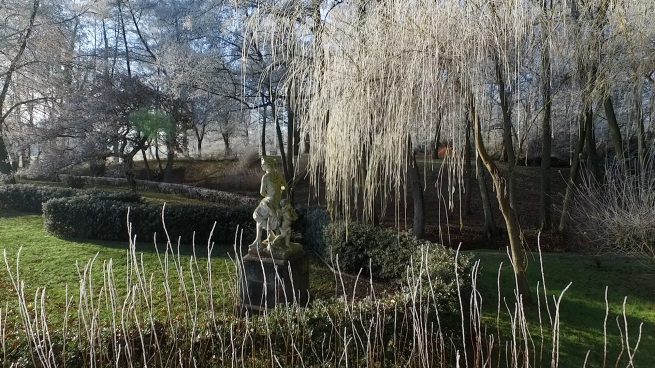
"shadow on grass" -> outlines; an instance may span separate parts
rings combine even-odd
[[[35,215],[40,215],[37,213],[30,213],[12,210],[10,209],[0,209],[0,217],[5,218],[16,218],[30,215],[34,216]]]
[[[138,237],[135,246],[136,251],[141,253],[164,254],[168,246],[169,254],[173,254],[183,256],[194,256],[197,258],[207,258],[209,254],[209,248],[206,243],[198,244],[194,246],[192,244],[174,243],[169,247],[165,241],[158,240],[157,243],[153,242],[139,242]],[[64,240],[81,245],[91,243],[102,246],[107,248],[128,250],[129,242],[125,241],[107,241],[90,239],[60,238]],[[222,243],[216,244],[215,242],[211,250],[211,258],[229,258],[234,256],[234,245]]]

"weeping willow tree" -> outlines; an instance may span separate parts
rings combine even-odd
[[[414,161],[407,143],[427,144],[439,128],[456,147],[465,145],[467,120],[472,122],[475,153],[490,174],[507,233],[518,287],[521,294],[527,295],[526,260],[520,227],[513,198],[515,154],[511,152],[515,134],[513,121],[522,118],[511,113],[524,88],[519,75],[533,75],[523,64],[529,62],[548,79],[535,84],[542,92],[546,114],[551,114],[552,99],[567,99],[580,113],[580,139],[589,132],[590,107],[596,97],[597,45],[605,27],[610,2],[606,0],[585,1],[583,6],[576,1],[508,0],[363,0],[347,2],[295,1],[260,3],[251,19],[252,38],[269,40],[278,60],[288,65],[288,82],[300,87],[296,115],[303,136],[311,142],[309,169],[315,184],[324,181],[327,200],[332,210],[346,217],[359,210],[365,218],[374,216],[376,200],[394,203],[398,215],[407,184],[408,165]],[[505,150],[512,156],[507,165],[499,165],[488,151],[482,130],[492,124],[496,115],[502,126]],[[454,195],[463,183],[463,156],[452,156],[447,164],[448,206],[454,207]],[[549,87],[556,75],[566,75],[560,85],[567,85],[566,93],[555,94]],[[548,58],[543,62],[543,46],[548,43]],[[623,6],[632,7],[638,0],[622,1]],[[493,105],[500,105],[502,115],[494,111]]]
[[[510,202],[511,176],[499,168],[486,150],[481,131],[489,100],[499,94],[495,88],[489,88],[489,81],[513,74],[511,59],[516,61],[518,48],[530,35],[535,8],[529,2],[445,1],[398,1],[383,0],[345,3],[338,6],[325,5],[320,23],[308,4],[296,3],[270,4],[266,12],[252,18],[254,29],[265,29],[281,59],[289,63],[289,79],[302,86],[302,101],[296,116],[301,123],[301,131],[311,142],[309,169],[315,184],[323,179],[328,204],[332,210],[346,217],[361,208],[352,208],[360,203],[363,217],[373,217],[376,199],[392,200],[399,215],[402,196],[406,192],[408,165],[414,161],[407,142],[429,142],[438,125],[455,145],[463,145],[467,119],[472,119],[476,152],[491,175],[508,234],[514,269],[521,294],[527,295],[528,285],[525,276],[525,257],[516,213]],[[448,165],[448,186],[462,187],[462,159],[454,155]],[[450,190],[449,206],[453,207],[455,190]]]

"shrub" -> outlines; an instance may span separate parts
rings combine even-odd
[[[655,262],[655,155],[651,151],[650,158],[642,170],[631,169],[628,162],[623,164],[615,162],[606,166],[604,176],[600,183],[590,177],[583,179],[581,184],[575,190],[576,205],[573,212],[577,233],[586,238],[588,246],[596,253],[613,253],[634,256]]]
[[[71,197],[76,195],[80,192],[75,189],[67,188],[49,187],[19,184],[17,185],[6,185],[0,186],[0,208],[36,213],[41,213],[42,209],[42,203],[55,198]]]
[[[16,180],[14,175],[0,173],[0,184],[16,184]]]
[[[83,178],[79,176],[69,175],[60,175],[60,179],[63,184],[67,187],[70,188],[79,189],[83,188],[85,183]]]
[[[43,209],[45,229],[49,232],[59,237],[104,240],[128,240],[127,219],[128,209],[130,213],[130,220],[137,238],[142,241],[153,241],[156,232],[157,239],[165,239],[165,234],[162,222],[162,206],[129,201],[124,196],[121,201],[109,197],[79,196],[78,197],[54,199],[44,204]],[[252,235],[252,207],[240,207],[232,208],[216,206],[181,205],[171,205],[165,207],[164,215],[167,231],[174,243],[179,236],[184,244],[192,243],[193,233],[199,234],[195,241],[205,242],[216,222],[213,239],[218,242],[233,243],[236,229],[243,229],[246,239]]]
[[[437,306],[441,315],[446,318],[441,318],[442,329],[455,330],[459,324],[458,316],[460,309],[458,298],[458,287],[463,295],[469,295],[471,290],[471,275],[472,267],[469,258],[460,254],[455,263],[456,257],[455,251],[440,245],[427,242],[423,242],[413,258],[409,271],[409,285],[404,286],[404,294],[416,301],[419,300],[422,304]],[[436,318],[436,310],[431,310],[427,313],[433,313],[431,317]],[[455,265],[457,265],[458,279],[455,274]],[[464,300],[464,305],[469,301]],[[413,294],[416,290],[419,293]],[[465,306],[464,310],[469,309]]]
[[[361,269],[367,274],[378,280],[384,280],[397,279],[403,276],[412,256],[416,251],[418,243],[411,235],[393,230],[356,223],[335,222],[327,226],[324,232],[326,247],[333,261],[337,261],[342,270],[349,273],[357,273]]]
[[[295,230],[302,234],[302,242],[306,249],[312,250],[320,257],[326,259],[330,259],[330,253],[326,246],[324,238],[324,233],[325,229],[330,222],[330,218],[328,212],[324,209],[319,207],[313,208],[302,207],[297,210],[299,219],[294,224],[296,228]]]
[[[254,169],[259,168],[260,164],[260,155],[256,147],[248,150],[239,156],[237,167],[241,169]]]
[[[172,183],[166,183],[142,180],[136,180],[137,190],[144,190],[170,194],[175,194],[194,199],[217,203],[227,206],[257,206],[258,199],[248,197],[233,193]],[[82,177],[87,185],[120,186],[129,186],[128,182],[126,178],[88,177]]]
[[[324,232],[325,248],[333,261],[337,260],[341,270],[351,273],[356,273],[362,270],[368,275],[378,280],[391,280],[403,278],[406,274],[407,268],[413,260],[415,261],[422,257],[428,257],[434,260],[435,269],[431,271],[440,274],[452,274],[454,269],[454,255],[452,251],[440,245],[418,239],[409,233],[362,224],[354,223],[335,222],[326,226]],[[421,249],[428,249],[428,253],[422,254]]]
[[[105,191],[94,189],[82,191],[77,194],[83,196],[90,197],[94,200],[109,200],[121,202],[132,203],[144,203],[143,198],[137,193],[133,192],[119,191],[115,192]]]
[[[0,208],[35,213],[42,213],[42,204],[52,199],[67,198],[78,196],[92,197],[95,200],[110,200],[135,203],[142,202],[141,198],[137,193],[123,192],[111,192],[96,190],[80,190],[69,188],[38,186],[23,184],[17,185],[6,185],[0,186]]]

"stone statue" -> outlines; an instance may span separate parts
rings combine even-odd
[[[297,218],[295,211],[288,201],[281,199],[285,188],[286,183],[284,179],[276,169],[272,157],[262,157],[261,165],[265,173],[262,177],[261,184],[260,193],[263,197],[253,214],[253,218],[256,223],[256,237],[253,243],[249,245],[249,252],[254,253],[267,253],[276,258],[285,258],[303,249],[300,244],[290,242],[291,232],[291,225]],[[261,230],[266,230],[267,233],[265,241],[261,239]]]

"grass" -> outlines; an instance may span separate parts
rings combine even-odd
[[[50,315],[56,317],[65,304],[67,285],[69,292],[69,297],[77,294],[80,279],[78,271],[83,270],[88,261],[95,258],[94,282],[102,287],[102,266],[111,260],[114,265],[114,276],[116,280],[124,280],[129,275],[126,267],[128,244],[119,242],[63,240],[50,235],[44,230],[42,216],[3,210],[0,214],[0,248],[5,251],[12,270],[15,274],[17,256],[20,250],[19,266],[21,279],[25,282],[27,299],[34,295],[36,288],[46,288],[48,295],[48,309],[55,312]],[[157,250],[154,244],[137,244],[137,252],[141,252],[145,273],[153,275],[153,282],[161,283],[164,277],[157,252],[163,253],[165,245],[159,245]],[[228,257],[229,248],[225,247],[216,247],[211,254],[212,273],[217,280],[223,279],[227,280],[228,276],[234,274],[232,263]],[[198,262],[198,269],[190,266],[191,254],[180,254],[180,264],[187,276],[190,272],[201,273],[206,272],[206,260],[207,256],[206,245],[198,245],[197,256],[203,260]],[[0,274],[0,306],[15,300],[17,295],[12,288],[7,270],[3,270]],[[220,297],[226,303],[232,300],[231,296],[218,293]]]
[[[621,335],[625,336],[625,325],[622,314],[624,297],[626,297],[626,313],[630,346],[634,348],[639,332],[639,325],[643,322],[642,336],[635,360],[635,367],[650,367],[655,359],[655,281],[655,267],[627,257],[598,257],[585,255],[556,253],[544,253],[543,258],[546,285],[551,303],[553,294],[557,298],[568,284],[573,282],[562,299],[560,308],[561,320],[560,349],[562,367],[583,367],[586,352],[590,350],[588,366],[601,366],[604,345],[603,326],[606,311],[605,302],[605,287],[608,291],[609,313],[607,324],[609,362],[615,362],[621,353]],[[503,268],[500,275],[501,291],[509,305],[514,285],[513,274],[507,256],[501,252],[472,252],[473,258],[481,260],[480,282],[484,300],[483,308],[485,321],[492,331],[496,331],[498,266],[503,262]],[[542,311],[541,316],[545,330],[550,333],[549,322],[544,303],[538,254],[533,253],[528,270],[528,277],[534,296],[539,282]],[[528,308],[527,317],[533,328],[531,332],[538,347],[539,341],[539,312],[534,305]],[[501,334],[507,339],[511,334],[507,308],[501,303]],[[627,351],[621,354],[621,366],[627,366]],[[544,358],[550,358],[550,349],[544,352]],[[617,327],[617,318],[621,329]],[[551,338],[547,334],[546,341]]]
[[[126,268],[128,244],[123,242],[60,239],[47,233],[44,229],[42,216],[33,214],[6,210],[0,210],[0,249],[5,250],[12,269],[15,273],[16,257],[20,249],[20,275],[25,282],[28,298],[38,287],[47,289],[51,310],[57,312],[59,307],[63,309],[67,285],[71,294],[75,295],[79,282],[78,268],[83,269],[87,262],[95,257],[95,280],[98,285],[102,284],[101,272],[103,263],[112,260],[114,264],[115,280],[124,280],[127,276]],[[323,298],[342,295],[342,290],[335,289],[335,278],[331,271],[316,259],[310,259],[311,288],[318,297]],[[235,273],[234,266],[230,256],[233,252],[233,245],[220,245],[215,247],[211,255],[212,273],[217,285],[230,282]],[[146,275],[153,274],[153,281],[160,284],[163,280],[158,252],[163,253],[165,245],[159,244],[156,249],[153,243],[142,244],[137,243],[136,250],[141,253]],[[0,307],[16,299],[16,295],[11,285],[7,270],[3,264],[0,273]],[[196,257],[200,259],[197,272],[203,273],[207,270],[204,265],[207,259],[206,244],[196,245]],[[189,247],[181,247],[180,263],[185,267],[185,273],[189,272],[192,253],[188,251]],[[236,295],[225,294],[222,285],[218,294],[224,303],[232,303]],[[169,196],[157,193],[146,197],[151,200],[171,203]]]

